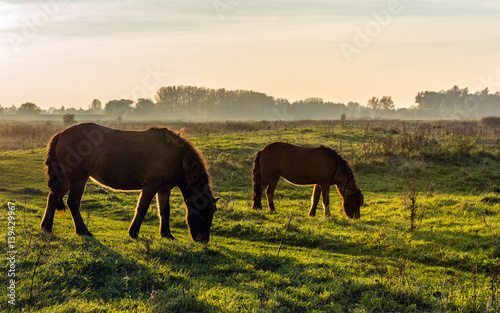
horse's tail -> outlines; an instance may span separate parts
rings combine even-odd
[[[57,159],[55,151],[59,139],[60,133],[58,133],[52,137],[47,146],[47,153],[45,163],[47,170],[46,174],[47,178],[47,184],[50,190],[54,197],[56,208],[59,211],[65,211],[65,206],[62,197],[65,195],[61,194],[62,184],[65,179],[65,175],[61,166]]]
[[[263,151],[258,151],[255,156],[254,162],[252,170],[253,188],[253,208],[261,209],[262,208],[261,199],[262,192],[261,183],[261,173],[260,162],[261,152]]]

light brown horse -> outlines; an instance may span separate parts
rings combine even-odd
[[[63,198],[69,190],[67,204],[71,212],[76,234],[92,236],[85,225],[80,213],[80,203],[85,186],[89,177],[101,184],[117,190],[141,190],[141,192],[129,230],[130,237],[136,238],[151,201],[156,194],[158,213],[160,220],[160,236],[173,239],[169,224],[170,209],[169,202],[171,188],[178,187],[182,193],[187,209],[187,222],[192,240],[200,242],[208,242],[213,216],[216,210],[216,202],[210,186],[210,178],[203,158],[194,146],[179,135],[165,128],[153,128],[143,131],[126,131],[109,128],[91,123],[83,123],[66,129],[54,135],[48,144],[46,161],[49,192],[45,213],[41,225],[41,230],[52,231],[55,210],[65,210]]]
[[[273,196],[280,177],[293,184],[302,185],[314,185],[309,216],[315,216],[318,203],[321,193],[323,197],[324,215],[330,217],[329,202],[329,190],[331,185],[335,185],[343,199],[344,213],[350,218],[360,218],[360,208],[363,204],[364,200],[361,190],[357,187],[353,172],[348,163],[336,151],[324,146],[314,148],[302,147],[282,142],[276,142],[268,145],[256,153],[253,169],[253,208],[262,209],[261,197],[263,191],[267,188],[266,194],[270,211],[275,211]]]

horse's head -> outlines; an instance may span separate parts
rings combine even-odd
[[[343,195],[343,203],[344,213],[350,218],[352,218],[356,219],[360,218],[360,208],[364,203],[364,198],[362,194],[361,190],[346,190]]]
[[[192,239],[197,242],[206,243],[209,241],[210,235],[210,230],[214,214],[217,209],[216,207],[216,203],[219,198],[214,198],[208,187],[204,192],[196,190],[189,198],[185,199],[185,201],[187,208],[187,222],[190,234]]]

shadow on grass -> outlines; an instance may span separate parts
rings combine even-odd
[[[252,247],[255,240],[239,238],[229,245],[204,245],[195,243],[150,239],[140,239],[130,246],[132,257],[127,257],[93,238],[84,237],[66,238],[53,236],[44,261],[39,267],[34,292],[37,302],[28,307],[26,298],[20,300],[17,308],[36,310],[48,309],[56,311],[74,310],[67,304],[74,301],[98,303],[104,308],[111,307],[123,310],[140,310],[154,312],[228,312],[241,310],[245,308],[253,310],[300,312],[315,310],[350,310],[358,308],[375,308],[379,311],[403,311],[412,305],[424,312],[435,305],[433,300],[418,293],[422,290],[393,286],[390,282],[380,283],[370,280],[361,280],[353,273],[373,264],[364,262],[350,266],[346,265],[351,255],[338,256],[341,262],[329,261],[312,265],[301,258],[290,256],[278,256],[274,253],[263,253],[258,247],[250,250],[242,250],[236,246]],[[287,244],[294,243],[299,247],[304,244],[291,237]],[[363,255],[367,261],[374,253],[365,251]],[[374,273],[367,271],[368,278]],[[340,254],[346,251],[335,251]]]
[[[150,255],[159,262],[168,264],[172,272],[185,272],[191,282],[188,288],[192,290],[200,286],[216,286],[221,292],[220,297],[235,295],[242,301],[231,308],[238,310],[244,308],[244,303],[253,310],[299,312],[314,310],[330,310],[335,309],[350,310],[361,307],[390,311],[394,309],[405,310],[411,303],[424,311],[433,305],[417,292],[393,286],[389,283],[363,282],[354,280],[351,273],[342,264],[326,263],[316,264],[312,267],[307,263],[293,257],[263,253],[258,250],[246,251],[219,246],[196,246],[188,250],[180,246],[161,245],[153,248]],[[242,239],[245,246],[252,246],[251,241]]]
[[[328,252],[356,257],[385,257],[395,260],[405,260],[429,266],[440,266],[468,272],[480,262],[480,270],[486,270],[490,264],[477,258],[477,249],[489,250],[488,255],[492,260],[498,258],[500,254],[500,242],[495,234],[491,233],[482,235],[472,232],[452,230],[415,230],[410,233],[406,230],[386,232],[380,229],[377,224],[365,223],[361,226],[364,230],[361,234],[356,225],[351,225],[350,221],[336,217],[331,217],[336,227],[343,230],[336,233],[334,228],[325,234],[308,225],[303,227],[300,223],[301,218],[292,223],[285,236],[285,227],[269,219],[269,216],[259,212],[250,212],[252,223],[246,222],[239,212],[234,213],[226,213],[234,223],[230,225],[215,225],[212,233],[224,237],[276,245],[282,242],[284,246],[311,249],[317,249]],[[348,231],[352,229],[352,234]]]
[[[185,297],[185,290],[189,283],[182,275],[174,275],[167,277],[158,277],[157,266],[149,257],[146,263],[142,262],[143,256],[140,242],[135,246],[137,259],[126,257],[103,244],[98,240],[92,237],[63,238],[51,235],[49,245],[42,253],[44,257],[44,262],[25,262],[19,266],[31,269],[37,267],[36,275],[32,275],[33,271],[27,270],[23,280],[29,280],[34,276],[33,297],[28,298],[27,285],[20,290],[25,296],[18,300],[17,308],[24,308],[30,310],[40,310],[44,308],[60,308],[64,311],[72,309],[67,307],[67,303],[76,300],[102,303],[106,308],[106,303],[122,306],[124,309],[136,307],[138,303],[147,303],[152,308],[160,312],[165,311],[203,310],[212,308],[207,304],[194,297]],[[164,302],[160,295],[172,297],[169,302]]]

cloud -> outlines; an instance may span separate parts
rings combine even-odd
[[[219,0],[173,0],[169,1],[151,0],[103,0],[10,0],[0,2],[0,10],[4,11],[1,16],[8,16],[0,25],[0,30],[6,31],[19,32],[26,22],[34,19],[35,15],[45,11],[44,7],[52,7],[54,13],[42,34],[46,36],[59,37],[97,37],[132,34],[186,32],[202,33],[223,31],[227,32],[233,29],[245,29],[249,34],[252,30],[271,32],[327,25],[331,27],[344,23],[351,25],[369,20],[374,13],[387,7],[389,3],[398,0],[368,1],[321,0],[305,1],[287,1],[243,0],[239,1]],[[497,18],[499,11],[499,5],[492,1],[477,1],[473,3],[464,0],[454,1],[421,1],[399,0],[404,9],[399,17],[416,17],[423,20],[427,18],[460,16],[463,18],[486,17]]]

